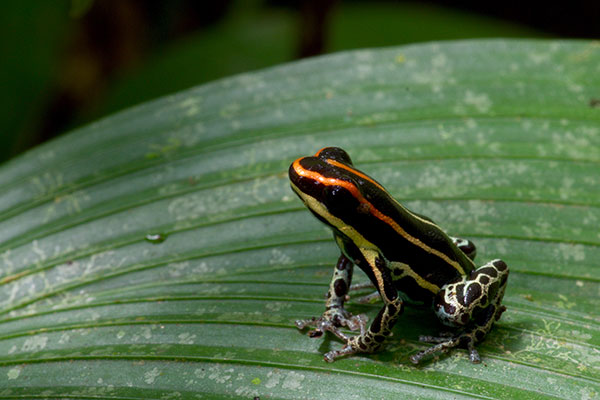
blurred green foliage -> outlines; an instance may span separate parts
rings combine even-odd
[[[0,127],[0,162],[35,143],[37,139],[41,121],[45,112],[45,108],[55,84],[56,70],[60,67],[61,47],[66,39],[69,16],[67,2],[55,2],[39,1],[25,2],[0,2],[0,52],[2,59],[0,66]]]
[[[134,62],[125,62],[108,71],[101,65],[95,66],[81,61],[72,51],[76,45],[81,53],[82,25],[87,23],[86,14],[93,13],[98,6],[122,5],[128,3],[80,0],[42,1],[0,3],[0,48],[3,54],[0,70],[0,163],[52,135],[133,105],[195,85],[245,71],[258,69],[293,60],[298,53],[299,35],[303,28],[301,14],[292,7],[273,6],[261,1],[232,1],[223,16],[211,23],[169,40],[152,40],[164,34],[164,24],[144,19],[142,15],[132,21],[131,26],[143,25],[141,39],[151,42],[138,45],[142,52]],[[331,52],[353,48],[376,47],[434,40],[479,37],[532,37],[541,35],[530,29],[497,20],[420,3],[382,3],[365,1],[348,3],[337,2],[329,16],[327,33],[323,39],[326,51]],[[176,1],[158,11],[167,14],[164,19],[172,18],[185,1]],[[87,96],[84,100],[76,96],[65,102],[64,87],[76,87]],[[94,74],[106,74],[89,88],[76,80],[94,79]],[[106,30],[112,29],[111,21],[107,21]]]
[[[401,3],[358,2],[346,4],[338,8],[337,12],[333,15],[328,50],[333,51],[371,47],[392,46],[426,41],[477,38],[509,37],[543,37],[541,32],[516,24],[484,16],[437,6],[423,2]]]

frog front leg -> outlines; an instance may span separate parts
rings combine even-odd
[[[426,356],[455,347],[465,347],[469,350],[471,363],[480,363],[480,358],[474,344],[483,340],[492,327],[493,323],[498,320],[506,309],[501,303],[506,287],[509,271],[507,266],[502,260],[496,259],[472,271],[470,275],[442,287],[436,297],[434,307],[436,314],[442,323],[449,326],[463,328],[456,334],[437,337],[425,336],[420,337],[420,341],[437,344],[426,350],[420,352],[410,358],[413,363],[417,363]]]
[[[356,260],[358,264],[374,282],[384,303],[384,304],[366,332],[362,330],[360,335],[347,338],[345,346],[340,350],[334,350],[326,353],[324,357],[325,361],[332,362],[339,357],[361,352],[365,352],[369,353],[379,350],[386,338],[391,335],[391,330],[401,314],[403,310],[403,304],[393,283],[387,263],[383,257],[375,251],[369,250],[362,250],[363,255]]]
[[[346,342],[349,338],[339,328],[345,326],[354,331],[360,329],[361,333],[365,331],[366,327],[366,318],[360,315],[354,316],[343,308],[352,279],[353,267],[353,262],[343,254],[338,258],[327,294],[326,309],[321,317],[304,320],[296,320],[295,325],[301,330],[308,326],[315,326],[314,330],[309,331],[308,335],[314,338],[322,336],[325,331],[329,331]]]
[[[336,358],[361,352],[370,353],[379,350],[386,338],[390,336],[392,328],[403,310],[403,303],[398,297],[386,303],[381,309],[367,330],[356,336],[346,338],[346,344],[342,349],[329,351],[324,357],[325,361],[329,362],[333,362]]]

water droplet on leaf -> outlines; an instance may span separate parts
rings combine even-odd
[[[157,233],[153,233],[151,234],[147,234],[145,238],[145,240],[151,243],[155,244],[159,244],[165,241],[167,237],[165,234]]]

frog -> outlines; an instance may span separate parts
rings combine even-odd
[[[438,354],[447,352],[454,348],[466,348],[472,363],[481,363],[481,358],[475,345],[481,342],[506,310],[502,302],[510,269],[502,259],[494,259],[480,266],[475,265],[476,247],[471,240],[450,236],[430,218],[410,210],[399,202],[377,181],[355,167],[348,153],[339,147],[324,147],[313,156],[300,157],[291,163],[288,173],[291,188],[313,215],[331,229],[336,244],[340,251],[326,295],[325,310],[319,317],[296,320],[294,325],[301,330],[309,327],[308,336],[316,339],[329,331],[344,343],[342,348],[324,353],[324,361],[332,362],[339,358],[359,353],[372,353],[380,350],[392,333],[392,329],[407,306],[433,313],[441,323],[451,330],[437,336],[421,335],[418,341],[434,345],[408,357],[412,363],[417,364],[429,357],[439,358]],[[383,305],[368,327],[365,315],[354,315],[344,307],[352,287],[353,266],[358,266],[376,289]],[[356,332],[348,336],[343,330]]]

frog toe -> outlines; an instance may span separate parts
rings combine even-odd
[[[301,330],[308,326],[314,325],[316,322],[316,318],[312,317],[314,318],[302,320],[296,320],[294,323],[297,328]]]
[[[474,342],[470,341],[468,345],[469,355],[470,361],[475,364],[477,364],[481,362],[481,359],[477,351],[474,346]]]
[[[368,319],[365,315],[359,314],[361,315],[353,315],[349,318],[346,318],[342,321],[342,325],[345,326],[352,331],[356,331],[360,330],[361,334],[366,330],[366,324]]]
[[[460,344],[460,339],[457,337],[440,337],[426,336],[422,336],[418,339],[422,342],[435,343],[435,345],[425,350],[423,350],[414,355],[410,357],[410,361],[415,364],[418,364],[421,360],[427,356],[440,352],[445,353],[450,349],[456,347]]]
[[[419,341],[425,343],[441,343],[446,342],[450,339],[452,339],[455,335],[454,333],[450,332],[442,332],[437,336],[425,336],[423,335],[419,336]]]
[[[444,353],[455,347],[466,347],[469,352],[469,358],[471,362],[476,364],[481,362],[481,359],[475,347],[475,341],[471,335],[463,333],[456,335],[442,334],[438,337],[430,336],[420,336],[419,339],[421,342],[432,343],[435,345],[410,357],[411,362],[417,364],[425,357],[439,352]]]
[[[327,352],[324,356],[324,360],[327,362],[334,362],[337,358],[357,353],[357,350],[352,346],[348,344],[341,349],[339,350],[334,350]]]
[[[351,315],[350,313],[344,312],[336,313],[326,312],[319,318],[314,317],[306,320],[296,320],[295,325],[298,329],[302,330],[307,327],[314,327],[315,329],[311,330],[307,333],[309,337],[314,338],[320,337],[327,331],[331,332],[336,336],[344,341],[348,341],[348,336],[342,332],[340,328],[344,326],[353,331],[361,330],[361,334],[366,328],[367,317],[362,315]]]

